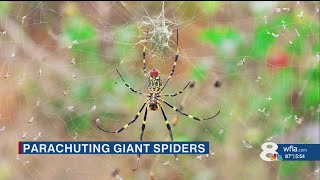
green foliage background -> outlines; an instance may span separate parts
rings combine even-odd
[[[176,21],[181,21],[180,32],[180,44],[181,54],[175,76],[170,83],[167,92],[179,91],[189,80],[195,82],[195,88],[188,88],[184,111],[202,117],[208,116],[220,110],[221,114],[214,120],[201,124],[183,117],[173,129],[176,141],[199,141],[208,140],[212,144],[215,154],[211,161],[200,161],[195,157],[182,157],[185,179],[256,179],[261,172],[264,179],[307,179],[319,165],[314,162],[262,162],[259,158],[260,147],[268,138],[289,139],[294,133],[301,134],[305,133],[303,126],[319,127],[319,106],[320,100],[319,89],[320,67],[316,55],[320,53],[319,36],[320,32],[319,15],[314,9],[319,6],[319,2],[303,2],[304,6],[297,6],[290,2],[279,2],[276,7],[292,7],[289,12],[273,13],[275,8],[259,12],[251,11],[249,2],[240,3],[230,2],[169,2],[165,4],[168,10],[173,7]],[[27,78],[25,85],[20,87],[22,94],[28,99],[34,101],[39,97],[46,103],[37,109],[28,103],[22,104],[25,111],[15,111],[16,116],[36,116],[45,131],[62,129],[63,133],[58,135],[49,134],[45,138],[69,140],[77,134],[83,140],[118,140],[122,141],[137,140],[140,132],[140,125],[133,126],[123,135],[111,135],[100,132],[96,129],[95,122],[97,117],[105,128],[118,128],[131,119],[144,100],[127,89],[117,75],[114,69],[119,68],[128,84],[137,89],[142,89],[146,86],[143,77],[141,56],[142,48],[138,43],[140,28],[138,20],[143,19],[144,14],[138,10],[143,7],[154,16],[159,14],[160,2],[126,2],[125,9],[121,4],[114,2],[106,4],[113,10],[107,18],[97,12],[89,15],[86,10],[99,6],[97,2],[88,3],[64,2],[58,3],[44,2],[41,10],[54,9],[60,13],[42,12],[49,23],[40,23],[42,30],[36,28],[34,20],[39,20],[38,13],[31,13],[27,18],[28,26],[18,25],[25,36],[31,39],[41,38],[29,32],[37,31],[44,36],[44,41],[34,43],[52,53],[43,57],[52,57],[58,54],[65,58],[38,64],[25,62],[23,49],[17,55],[20,60],[16,72],[11,72],[15,78],[23,73],[34,73],[35,67],[43,66],[44,74],[40,79],[33,75]],[[168,160],[173,163],[173,157],[160,161],[151,156],[146,160],[150,164],[154,161],[159,162],[151,168],[143,164],[140,174],[132,174],[129,170],[128,159],[109,157],[106,161],[116,163],[108,166],[108,175],[114,166],[121,168],[122,176],[129,178],[147,178],[152,171],[158,178],[169,177],[173,174],[178,179],[182,178],[174,167],[162,167],[161,162]],[[13,2],[0,2],[0,21],[5,22],[6,17],[19,25],[23,13],[32,12],[39,2],[21,2],[21,10]],[[146,140],[168,140],[160,114],[151,113]],[[164,58],[169,60],[158,62],[147,52],[148,68],[155,67],[161,70],[164,80],[172,65],[173,56],[169,55]],[[270,68],[271,58],[281,53],[287,54],[288,65]],[[14,168],[0,167],[0,179],[14,179],[20,176],[13,175]],[[49,41],[49,30],[59,35],[60,40],[50,50]],[[0,38],[1,42],[12,43],[10,27],[1,26],[0,31],[7,31],[9,35]],[[17,118],[17,123],[10,122],[14,133],[20,134],[20,128],[26,128],[25,124],[18,124],[21,120]],[[305,137],[295,138],[293,143],[315,143]],[[250,142],[254,149],[243,148],[242,140]],[[169,100],[178,107],[184,96],[180,95],[177,100]],[[60,74],[56,62],[62,62],[64,74]],[[251,19],[249,28],[239,22]],[[214,83],[218,79],[223,85],[219,88],[215,88]],[[51,94],[45,96],[44,87],[53,90]],[[295,116],[304,118],[301,125],[296,122]],[[168,109],[169,118],[173,119],[177,115]],[[134,19],[126,15],[126,11],[135,13]],[[237,9],[241,9],[239,17],[232,15]],[[14,85],[6,84],[2,87],[18,88]],[[70,65],[71,58],[76,58],[76,64]],[[246,63],[241,67],[237,64],[244,59]],[[72,112],[66,108],[71,105],[75,106]],[[268,20],[266,24],[262,18],[267,14]],[[174,53],[175,44],[168,50]],[[61,92],[67,90],[68,94],[64,97]],[[270,33],[279,34],[278,38],[273,37]],[[298,17],[302,10],[304,14],[303,18]],[[93,104],[98,108],[92,113]],[[62,124],[53,126],[57,120]],[[318,132],[308,132],[317,136]],[[256,82],[258,75],[262,80]],[[192,51],[201,51],[203,55]],[[75,72],[77,79],[71,76]],[[0,57],[7,60],[7,55]],[[265,113],[258,111],[264,108]],[[194,163],[201,168],[193,167]],[[18,167],[22,172],[27,170]],[[29,176],[25,172],[21,176]],[[188,23],[193,16],[192,23]]]

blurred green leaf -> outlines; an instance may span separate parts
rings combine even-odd
[[[98,73],[104,71],[104,66],[100,58],[99,43],[97,38],[95,29],[94,29],[92,24],[83,17],[81,16],[76,15],[72,16],[69,16],[63,19],[63,30],[68,41],[67,43],[71,45],[72,43],[72,48],[71,50],[73,55],[76,59],[77,63],[76,66],[81,68],[86,69],[91,72]],[[78,43],[74,43],[75,40]]]
[[[127,92],[125,96],[124,94],[122,101],[126,106],[130,108],[134,108],[138,110],[137,107],[138,109],[137,104],[137,96],[133,96],[132,93],[128,92],[128,94]],[[141,103],[138,105],[140,106],[143,104]]]
[[[320,27],[318,22],[316,22],[309,18],[308,26],[300,21],[300,19],[298,19],[294,18],[293,21],[296,21],[292,23],[287,25],[287,29],[289,30],[296,31],[300,34],[300,36],[296,36],[292,41],[294,44],[295,45],[291,45],[289,42],[287,46],[287,50],[289,53],[293,53],[296,54],[300,56],[302,55],[303,51],[304,44],[308,37],[309,39],[311,34],[315,36],[317,36],[314,34],[319,34],[319,31]],[[319,41],[316,37],[313,41],[312,45],[314,53],[315,52],[317,52],[316,49],[318,45],[319,47]]]
[[[253,44],[254,48],[253,50],[253,54],[254,56],[259,58],[260,59],[265,56],[266,53],[271,45],[275,42],[275,38],[270,34],[269,34],[265,31],[265,27],[258,27],[256,30],[255,36]],[[276,33],[275,31],[274,33]]]
[[[92,26],[87,20],[80,16],[69,16],[71,17],[66,17],[63,22],[63,26],[64,30],[66,33],[68,38],[71,42],[75,40],[82,41],[80,40],[85,40],[93,38],[95,34],[94,30]]]
[[[306,78],[309,80],[316,82],[314,83],[319,83],[320,75],[320,71],[319,67],[314,67],[316,68],[312,68],[308,70],[307,70],[306,74]]]
[[[314,36],[319,38],[320,30],[320,24],[319,19],[316,21],[312,20],[308,20],[309,25],[310,27],[310,31],[309,29],[308,34],[309,32]],[[309,28],[307,25],[306,28]]]
[[[210,128],[210,130],[212,133],[213,138],[218,142],[221,143],[223,143],[225,138],[226,134],[228,134],[228,131],[224,130],[226,129],[221,130],[221,128],[217,126],[215,127]],[[221,134],[220,131],[223,131]]]
[[[72,96],[75,100],[80,101],[85,99],[88,98],[90,91],[90,87],[88,83],[83,83],[85,82],[81,83],[74,87],[72,91]]]
[[[302,47],[303,47],[304,42],[305,38],[303,38],[297,37],[293,39],[292,42],[293,44],[288,43],[287,48],[286,46],[286,51],[291,54],[295,54],[301,56],[303,51]]]
[[[279,169],[279,171],[281,179],[296,180],[298,180],[302,179],[301,174],[304,174],[300,172],[303,171],[307,163],[303,161],[283,161],[280,166]]]
[[[319,53],[320,51],[320,41],[319,40],[317,41],[313,44],[312,49],[314,53]]]
[[[192,71],[191,69],[192,77],[192,78],[199,82],[202,82],[203,81],[205,77],[208,72],[208,69],[204,66],[200,64],[193,66]]]
[[[128,56],[133,57],[134,57],[134,55],[132,51],[133,45],[131,42],[138,32],[138,29],[136,24],[128,24],[126,25],[114,28],[112,31],[113,36],[114,38],[113,40],[115,44],[114,53],[113,51],[115,57],[120,60]]]
[[[213,28],[207,28],[205,29],[201,32],[200,37],[203,41],[208,42],[214,45],[221,46],[225,40],[230,40],[233,42],[237,41],[240,39],[240,35],[239,34],[233,27],[221,26],[217,26]]]
[[[270,95],[272,98],[272,100],[267,102],[266,97],[263,98],[263,102],[260,107],[266,107],[266,110],[271,112],[271,117],[281,114],[283,118],[280,118],[276,121],[270,121],[270,135],[274,136],[275,135],[283,133],[291,127],[296,123],[293,119],[293,116],[289,121],[284,121],[285,117],[292,116],[292,108],[290,102],[290,96],[294,89],[298,87],[298,81],[296,81],[295,73],[293,68],[286,68],[280,69],[273,76],[272,87]],[[260,98],[255,97],[259,100]]]
[[[319,53],[320,51],[320,41],[319,37],[320,31],[320,25],[319,20],[317,21],[313,21],[310,23],[309,34],[313,35],[312,36],[313,41],[312,48],[313,52],[315,53]]]
[[[280,69],[274,77],[272,92],[271,94],[272,98],[272,102],[273,104],[275,103],[279,104],[279,103],[283,104],[287,99],[294,88],[297,87],[297,81],[295,81],[295,74],[293,69],[291,68],[283,68],[285,69]]]
[[[7,1],[0,1],[0,15],[3,14],[9,14],[9,13],[11,9],[11,2]]]
[[[90,128],[91,127],[88,115],[86,113],[85,115],[81,115],[71,119],[66,122],[68,131],[70,134],[73,133],[77,132],[79,134],[83,132],[87,132]],[[67,117],[64,119],[68,119],[71,117]]]
[[[176,133],[175,136],[175,141],[182,141],[186,142],[191,141],[194,139],[185,133]]]
[[[286,24],[290,24],[293,23],[293,19],[291,15],[287,15],[289,16],[279,16],[274,19],[269,21],[267,25],[263,24],[257,27],[255,32],[253,45],[254,49],[253,48],[252,55],[258,59],[262,59],[266,54],[269,49],[276,40],[275,36],[274,38],[272,34],[272,33],[277,34],[278,34],[279,29],[282,28],[282,22],[283,20]]]
[[[309,109],[311,106],[316,107],[317,107],[320,101],[320,94],[319,83],[313,82],[309,82],[308,86],[305,87],[302,97],[301,96],[302,105],[305,109]]]
[[[240,35],[234,27],[230,26],[216,26],[214,27],[206,28],[200,33],[200,37],[199,37],[201,41],[206,42],[212,45],[213,45],[215,51],[214,53],[219,56],[227,57],[231,57],[238,56],[239,54],[240,45],[243,43]],[[228,59],[222,59],[224,60],[225,64],[224,68],[228,73],[232,73],[233,70],[234,72],[234,59],[232,58],[226,58]],[[221,60],[222,60],[221,58],[217,58]]]
[[[220,2],[214,1],[200,1],[202,2],[197,2],[197,5],[199,5],[200,9],[204,12],[209,15],[216,11],[220,4]]]
[[[308,80],[308,84],[304,89],[302,97],[301,96],[302,105],[304,108],[309,109],[311,106],[316,107],[317,107],[320,101],[320,89],[319,85],[320,79],[320,71],[319,67],[314,67],[316,68],[309,69],[306,73],[306,79]]]
[[[115,86],[115,81],[114,81],[110,79],[104,79],[102,83],[102,89],[108,92],[112,92],[114,90]]]

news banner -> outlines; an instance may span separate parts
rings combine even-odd
[[[209,154],[209,142],[19,142],[19,154]]]
[[[91,141],[81,142],[71,141],[67,142],[49,141],[44,142],[30,141],[23,141],[18,143],[18,150],[19,154],[209,154],[210,151],[209,142],[137,142],[95,142]],[[320,144],[277,144],[273,142],[266,142],[261,145],[260,158],[265,161],[320,161]]]

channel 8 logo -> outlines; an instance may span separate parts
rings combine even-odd
[[[275,151],[278,149],[278,145],[275,143],[271,142],[268,142],[264,143],[261,147],[262,151],[263,150],[260,154],[260,158],[265,161],[280,161],[282,160],[282,156],[277,153],[279,152]],[[269,156],[266,155],[270,154],[269,155]]]

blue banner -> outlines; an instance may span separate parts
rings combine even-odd
[[[320,144],[278,144],[278,154],[282,156],[282,160],[285,161],[298,161],[305,160],[309,161],[316,160],[320,160]]]
[[[51,142],[19,142],[19,154],[209,154],[209,142],[89,142],[59,142],[55,141]]]
[[[319,161],[320,159],[320,144],[278,144],[271,142],[266,142],[261,146],[262,150],[261,154],[260,155],[261,159],[265,160],[266,161]]]

